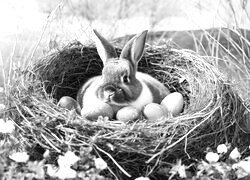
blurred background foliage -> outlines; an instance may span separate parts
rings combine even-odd
[[[5,29],[5,32],[16,33],[17,27],[20,32],[22,29],[32,31],[42,31],[41,27],[50,20],[49,26],[47,28],[59,35],[67,34],[66,30],[70,29],[76,38],[84,33],[94,27],[102,31],[110,37],[133,33],[146,29],[153,31],[165,30],[176,30],[201,29],[215,27],[234,27],[249,28],[249,17],[250,9],[248,0],[191,0],[187,1],[183,0],[135,0],[82,0],[45,0],[41,1],[37,0],[8,0],[1,2],[1,11],[2,19],[10,18],[3,25],[1,29]],[[52,29],[57,25],[62,27],[57,29]],[[51,12],[53,17],[47,18]]]
[[[91,42],[91,30],[95,28],[108,39],[123,36],[127,34],[134,34],[142,31],[146,29],[150,31],[175,31],[197,29],[205,29],[214,27],[243,28],[250,28],[250,6],[248,0],[188,0],[135,0],[54,0],[45,0],[41,1],[37,0],[8,0],[0,2],[0,20],[1,24],[0,33],[0,54],[1,59],[0,68],[2,72],[0,76],[0,85],[2,84],[3,69],[7,75],[12,74],[9,70],[25,67],[28,64],[65,45],[74,40],[78,40],[84,44]]]
[[[65,21],[62,23],[70,23],[70,26],[76,26],[72,29],[78,29],[79,25],[82,25],[81,31],[85,31],[93,27],[97,28],[105,33],[109,37],[120,36],[127,34],[136,33],[145,29],[155,31],[198,29],[202,29],[214,27],[234,27],[249,28],[249,14],[250,8],[247,0],[216,0],[212,1],[206,0],[192,0],[188,1],[182,0],[139,0],[135,1],[131,0],[118,0],[114,1],[110,0],[65,0],[59,13],[54,17],[59,21]],[[48,13],[54,10],[54,8],[62,1],[57,0],[53,1],[46,0],[44,1],[37,1],[38,10],[43,13]]]

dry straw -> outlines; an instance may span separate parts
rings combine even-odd
[[[238,143],[242,128],[238,126],[245,117],[246,109],[240,99],[227,83],[223,81],[221,74],[212,63],[212,59],[202,57],[190,51],[172,49],[165,46],[146,46],[145,55],[139,63],[139,70],[148,73],[157,78],[171,90],[180,92],[184,95],[185,105],[183,113],[178,117],[162,119],[149,123],[142,117],[135,122],[126,123],[99,118],[97,122],[89,121],[79,116],[74,112],[57,107],[56,103],[59,98],[65,95],[75,97],[78,89],[87,79],[101,73],[102,64],[94,46],[84,46],[78,42],[73,42],[59,51],[50,55],[20,74],[12,84],[8,96],[11,109],[8,113],[18,127],[16,134],[24,148],[31,147],[37,144],[51,151],[60,153],[67,150],[78,151],[83,148],[93,147],[93,153],[102,157],[108,162],[110,172],[117,177],[126,177],[142,175],[157,175],[157,168],[166,166],[168,162],[173,162],[177,158],[203,158],[206,147],[214,148],[220,143],[228,142],[234,145]],[[117,48],[118,54],[121,50]]]

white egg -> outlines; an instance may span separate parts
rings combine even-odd
[[[131,106],[126,106],[128,107],[124,107],[117,111],[116,118],[117,120],[125,122],[132,121],[133,121],[139,118],[139,114],[140,114],[138,110],[135,107]]]
[[[80,106],[78,102],[74,99],[68,96],[63,96],[59,101],[57,105],[61,107],[65,108],[69,110],[75,109],[79,114],[80,112]]]
[[[143,112],[143,114],[147,120],[152,121],[157,120],[163,117],[164,117],[165,114],[164,109],[160,104],[155,103],[152,103],[148,104],[144,107]]]
[[[112,108],[109,104],[99,101],[94,104],[89,105],[85,105],[81,110],[81,116],[82,116],[90,120],[97,120],[99,116],[108,117],[110,119],[112,119],[114,115],[114,112]]]
[[[183,95],[178,92],[174,92],[172,93],[171,93],[164,98],[161,103],[162,106],[167,109],[168,112],[172,113],[173,116],[177,116],[178,115],[182,112],[184,104]]]

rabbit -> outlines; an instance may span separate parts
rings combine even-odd
[[[139,111],[141,111],[145,105],[153,102],[160,103],[170,92],[162,83],[148,74],[137,71],[137,65],[143,55],[147,34],[147,30],[146,30],[129,40],[122,50],[120,56],[118,57],[114,47],[103,37],[95,30],[93,30],[94,38],[98,53],[102,61],[104,66],[102,70],[102,75],[94,77],[87,81],[80,89],[77,95],[77,103],[79,103],[82,109],[85,106],[92,106],[100,102],[109,104],[113,109],[114,113],[123,107],[129,106],[133,106]]]

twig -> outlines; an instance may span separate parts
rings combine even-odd
[[[93,143],[94,147],[95,147],[100,151],[109,157],[115,164],[126,176],[131,177],[131,175],[124,170],[115,160],[111,155],[103,150],[96,145],[94,144]]]
[[[116,180],[120,180],[119,179],[116,175],[111,169],[111,168],[107,166],[108,169],[115,178]],[[94,149],[99,157],[101,158],[101,155],[99,153],[96,149]]]
[[[41,135],[48,144],[59,153],[61,153],[61,150],[54,146],[42,132]]]
[[[29,66],[32,61],[32,60],[37,49],[41,41],[44,36],[45,31],[47,28],[50,22],[50,18],[52,18],[57,10],[62,6],[63,2],[63,0],[54,8],[54,9],[48,16],[46,23],[43,28],[42,33],[38,41],[33,50],[29,61],[27,65],[27,67]]]
[[[228,2],[234,17],[235,23],[237,28],[238,26],[239,28],[238,20],[237,22],[236,12],[235,11],[231,0],[227,0]]]
[[[1,69],[0,70],[2,74],[3,78],[4,87],[6,87],[6,78],[5,73],[3,60],[1,50],[0,51],[0,67]]]
[[[10,85],[11,80],[11,76],[13,65],[13,58],[14,56],[17,43],[17,35],[15,41],[15,42],[11,53],[9,66],[8,79],[7,84]]]

